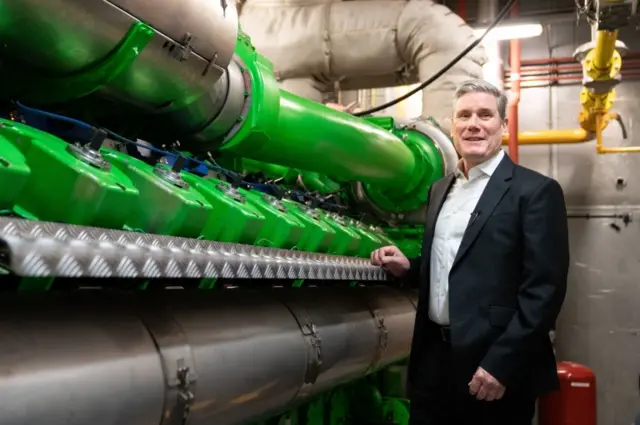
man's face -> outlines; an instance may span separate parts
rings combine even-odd
[[[452,132],[455,148],[464,160],[473,166],[489,158],[499,150],[502,142],[502,137],[506,129],[506,120],[502,120],[498,111],[497,99],[492,94],[480,92],[463,94],[456,102],[453,120]]]

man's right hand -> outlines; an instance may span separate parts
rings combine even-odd
[[[371,263],[374,265],[380,266],[384,268],[395,277],[400,278],[405,276],[409,270],[410,263],[407,257],[395,246],[385,246],[387,247],[380,248],[374,251],[371,255]]]

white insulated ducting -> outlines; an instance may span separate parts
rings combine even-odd
[[[283,88],[305,97],[319,101],[321,85],[339,81],[344,89],[360,89],[408,84],[407,75],[416,75],[423,82],[437,72],[474,40],[472,29],[458,16],[449,9],[430,0],[367,0],[330,2],[319,0],[300,1],[274,0],[245,0],[240,17],[241,25],[259,51],[272,61]],[[441,122],[452,115],[453,93],[457,85],[470,78],[483,78],[482,66],[486,60],[483,48],[479,46],[423,91],[423,117],[432,116]]]

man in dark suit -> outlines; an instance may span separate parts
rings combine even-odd
[[[381,248],[371,254],[372,263],[386,268],[389,273],[419,287],[420,293],[409,368],[412,425],[472,424],[513,425],[532,424],[537,396],[558,387],[555,359],[548,333],[553,327],[564,300],[569,263],[568,229],[563,191],[555,180],[513,163],[501,149],[502,136],[506,130],[506,96],[491,84],[475,79],[460,86],[456,93],[452,130],[454,144],[461,158],[457,169],[433,184],[429,191],[429,199],[421,257],[409,261],[395,246]]]

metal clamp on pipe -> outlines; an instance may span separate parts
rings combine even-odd
[[[377,368],[380,362],[383,358],[384,353],[387,349],[388,344],[389,332],[385,324],[384,318],[377,309],[371,309],[378,331],[378,344],[377,349],[375,353],[374,359],[371,365],[370,370]]]
[[[311,319],[307,311],[300,305],[289,299],[284,303],[297,322],[303,335],[307,353],[307,363],[303,383],[296,395],[296,399],[303,399],[312,394],[312,389],[320,373],[322,365],[322,339],[318,333],[315,323]]]
[[[154,304],[141,309],[140,314],[141,320],[147,328],[157,347],[161,361],[166,385],[164,411],[161,418],[160,425],[181,425],[186,423],[195,399],[196,388],[194,384],[197,380],[196,365],[192,349],[180,326],[176,323],[172,316],[166,309]]]

